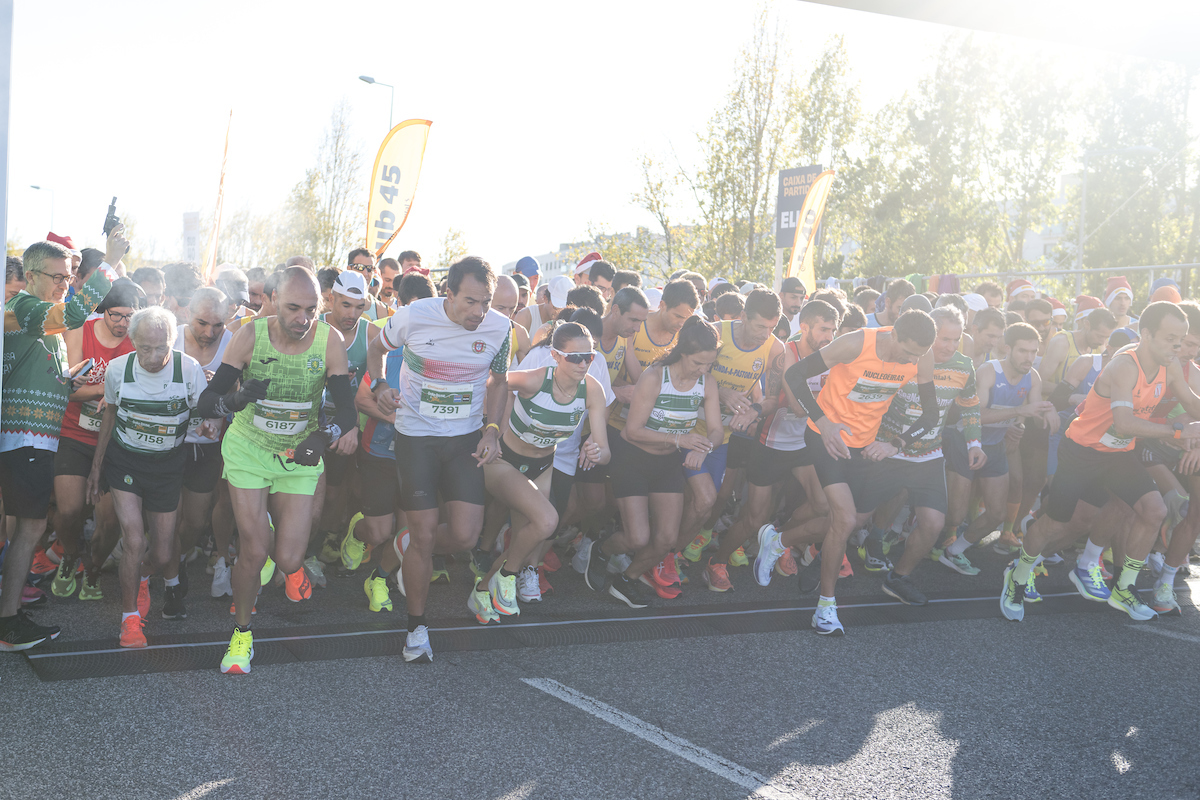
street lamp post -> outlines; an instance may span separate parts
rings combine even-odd
[[[49,191],[51,195],[51,215],[50,230],[53,231],[54,227],[54,220],[55,200],[54,189],[47,187],[43,187],[36,185],[31,185],[31,188],[38,190],[42,190]]]
[[[1088,166],[1088,159],[1093,156],[1120,154],[1141,153],[1155,155],[1160,153],[1160,149],[1150,146],[1135,146],[1131,147],[1094,151],[1085,151],[1082,155],[1081,204],[1076,263],[1077,270],[1082,270],[1083,264],[1083,250],[1086,239],[1085,231]],[[1076,286],[1076,295],[1082,294],[1082,271],[1077,273]]]
[[[390,92],[389,111],[389,122],[388,131],[392,129],[394,101],[394,87],[377,81],[373,78],[368,76],[359,76],[359,79],[367,84],[383,86],[389,88]]]

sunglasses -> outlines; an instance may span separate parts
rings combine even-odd
[[[595,356],[595,352],[579,353],[567,353],[551,347],[552,352],[556,353],[563,357],[565,361],[575,364],[590,364],[593,360]]]
[[[363,273],[371,273],[375,272],[376,268],[375,266],[357,264],[353,264],[348,266],[349,269]]]

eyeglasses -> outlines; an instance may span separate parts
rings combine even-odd
[[[35,274],[39,274],[51,278],[56,286],[62,286],[73,278],[73,274],[69,273],[64,275],[60,274],[47,273],[43,271],[31,271]]]
[[[595,352],[579,353],[567,353],[552,347],[552,352],[556,353],[563,357],[566,362],[577,364],[590,364],[593,360],[595,356]]]
[[[363,273],[372,273],[376,271],[376,266],[357,264],[352,264],[347,266],[349,269]]]
[[[131,312],[127,314],[121,314],[109,310],[104,313],[110,316],[113,320],[118,322],[125,321],[130,321],[134,312]]]

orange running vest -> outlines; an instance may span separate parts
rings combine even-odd
[[[1116,436],[1110,399],[1099,396],[1094,383],[1079,409],[1079,414],[1071,423],[1066,433],[1067,437],[1078,444],[1102,452],[1127,452],[1134,448],[1134,438],[1123,438]],[[1133,390],[1133,411],[1135,416],[1148,421],[1166,392],[1166,367],[1160,366],[1153,380],[1147,381],[1136,351],[1132,350],[1128,352],[1138,366],[1138,379]]]

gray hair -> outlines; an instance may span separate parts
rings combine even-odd
[[[205,286],[197,289],[193,294],[188,308],[194,313],[203,307],[211,305],[215,313],[223,319],[227,316],[229,308],[229,300],[218,288]]]
[[[965,323],[961,312],[953,305],[946,305],[933,309],[929,314],[934,321],[937,328],[940,329],[942,325],[951,322],[960,326],[965,327]]]
[[[136,341],[143,327],[147,325],[153,328],[161,328],[166,332],[168,345],[174,345],[177,335],[177,320],[173,313],[163,307],[152,305],[135,312],[129,324],[128,335],[131,341]]]
[[[49,259],[68,259],[68,264],[72,253],[64,246],[54,242],[40,241],[34,243],[24,251],[22,258],[25,272],[42,272],[43,263]]]
[[[245,272],[236,265],[232,264],[223,264],[218,269],[215,279],[215,281],[228,280],[232,280],[244,283],[248,280]]]

